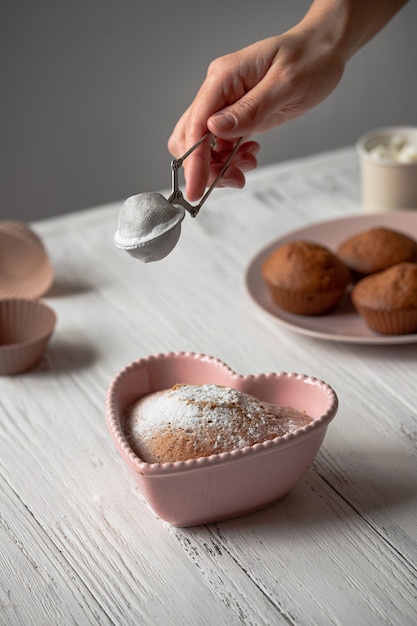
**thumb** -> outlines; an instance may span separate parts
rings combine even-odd
[[[253,134],[257,124],[254,120],[253,110],[249,111],[242,100],[239,106],[233,105],[217,112],[208,119],[207,126],[210,131],[216,136],[226,139],[240,136]]]
[[[242,99],[237,103],[219,111],[210,116],[207,122],[207,128],[213,135],[222,139],[234,139],[241,136],[246,137],[269,130],[299,116],[304,112],[302,108],[288,107],[279,108],[278,99],[275,105],[265,101],[257,104],[252,101],[251,103]]]
[[[239,136],[248,136],[267,129],[280,123],[276,111],[276,103],[274,100],[277,96],[273,89],[266,88],[266,81],[263,82],[248,93],[232,104],[218,111],[209,117],[207,124],[208,129],[216,136],[226,139],[235,138]]]

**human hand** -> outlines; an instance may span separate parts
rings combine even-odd
[[[241,50],[214,60],[210,65],[205,79],[192,103],[179,120],[168,142],[168,148],[175,158],[179,158],[209,130],[217,137],[216,147],[211,147],[209,141],[205,142],[184,161],[184,171],[186,182],[186,194],[190,201],[195,201],[203,195],[205,187],[211,184],[224,163],[238,137],[245,138],[219,184],[223,186],[243,187],[245,183],[244,173],[256,167],[259,143],[249,140],[251,135],[268,130],[302,114],[323,100],[336,86],[343,74],[344,64],[342,57],[323,34],[300,24],[284,34],[263,40]]]

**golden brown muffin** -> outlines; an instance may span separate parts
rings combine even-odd
[[[417,332],[417,263],[404,262],[393,266],[381,272],[365,277],[356,284],[352,291],[352,300],[356,309],[370,328],[378,333],[398,335]]]
[[[324,246],[306,241],[298,240],[283,245],[270,254],[263,263],[261,271],[264,280],[275,303],[282,308],[292,313],[303,315],[316,315],[324,313],[335,307],[339,302],[351,280],[350,272],[345,265],[334,253]]]
[[[310,423],[313,419],[301,411],[288,407],[281,407],[261,401],[253,396],[231,388],[212,384],[195,385],[189,384],[178,384],[169,389],[148,394],[132,405],[125,413],[124,429],[131,448],[144,461],[150,463],[183,461],[189,459],[208,456],[241,448],[282,436]]]
[[[417,262],[417,241],[404,233],[392,229],[377,227],[355,234],[341,243],[336,250],[336,254],[351,270],[359,278],[381,271],[401,262]]]

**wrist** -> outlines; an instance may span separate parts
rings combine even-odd
[[[319,34],[322,41],[327,43],[345,64],[354,54],[374,37],[394,16],[409,0],[315,0],[300,24],[301,27],[310,29]]]

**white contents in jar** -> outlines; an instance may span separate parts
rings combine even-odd
[[[417,146],[409,142],[402,135],[394,135],[391,137],[387,138],[387,140],[378,144],[369,150],[369,152],[376,160],[386,160],[401,163],[410,163],[417,162]]]

